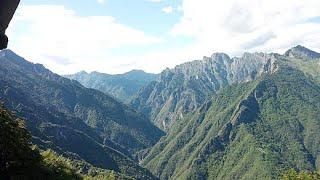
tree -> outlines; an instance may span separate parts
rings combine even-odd
[[[31,140],[30,142],[31,137],[27,130],[26,130],[24,121],[20,119],[14,120],[13,115],[9,112],[0,106],[0,174],[2,177],[19,176],[23,174],[30,173],[32,172],[34,168],[40,168],[41,156],[36,148],[31,148]]]

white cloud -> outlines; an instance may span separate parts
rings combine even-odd
[[[177,10],[179,12],[183,12],[183,7],[180,5],[178,5]]]
[[[106,0],[97,0],[99,4],[105,4],[106,2]]]
[[[165,13],[168,14],[174,13],[173,12],[173,7],[169,6],[165,7],[161,10]]]
[[[10,39],[10,48],[33,62],[41,63],[45,65],[50,69],[58,73],[64,74],[82,70],[92,71],[98,69],[104,72],[116,72],[120,70],[112,68],[120,63],[117,59],[113,59],[112,51],[115,49],[135,47],[143,47],[149,45],[163,42],[163,40],[156,37],[150,36],[141,31],[119,23],[112,17],[106,16],[97,16],[85,17],[77,16],[74,11],[67,9],[63,6],[43,5],[36,5],[32,6],[21,6],[16,14],[8,31]]]
[[[146,0],[150,2],[159,3],[163,1],[164,0]]]
[[[320,40],[320,23],[306,23],[309,18],[320,16],[319,8],[320,4],[320,0],[261,0],[257,1],[247,0],[183,0],[181,8],[183,15],[179,23],[174,26],[171,33],[174,37],[185,36],[196,38],[199,42],[195,46],[200,46],[210,51],[222,51],[237,54],[244,51],[279,51],[299,43],[314,48],[319,48],[318,43]]]

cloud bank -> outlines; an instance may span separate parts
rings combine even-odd
[[[134,69],[141,69],[151,72],[159,72],[167,67],[173,67],[177,64],[208,56],[215,52],[225,52],[235,56],[241,55],[244,51],[255,52],[276,52],[283,53],[286,49],[299,44],[320,51],[320,19],[320,0],[261,0],[257,1],[247,0],[182,0],[182,4],[178,6],[178,12],[182,14],[180,20],[176,22],[168,32],[163,32],[163,37],[154,37],[143,31],[118,22],[113,16],[91,16],[85,17],[79,16],[73,11],[62,6],[48,5],[21,6],[15,17],[8,32],[13,49],[28,59],[45,65],[50,69],[60,74],[73,73],[80,70],[105,72],[110,73],[120,73]],[[184,44],[175,43],[179,41],[184,42],[187,38],[193,41]],[[164,10],[171,16],[172,6]],[[161,48],[155,48],[147,49],[155,45],[160,45]],[[163,2],[160,0],[145,0],[155,2]],[[158,18],[160,27],[163,22]],[[136,50],[140,52],[131,52]]]
[[[204,48],[210,48],[213,50],[230,52],[236,54],[245,51],[267,51],[276,50],[280,51],[293,45],[301,43],[309,47],[319,48],[320,32],[320,23],[307,21],[313,18],[320,18],[320,0],[261,0],[257,1],[247,0],[184,0],[181,7],[183,14],[183,18],[173,28],[171,32],[172,36],[187,36],[196,38],[199,42],[198,45]]]
[[[115,49],[125,47],[129,48],[143,46],[160,43],[162,39],[148,35],[144,32],[117,22],[113,17],[107,16],[96,16],[84,17],[76,15],[74,11],[67,9],[63,6],[47,5],[36,5],[34,6],[21,6],[15,16],[8,33],[14,45],[13,49],[30,60],[44,64],[51,69],[61,74],[74,72],[83,69],[90,71],[97,70],[106,71],[110,69],[119,62],[112,59],[111,52]],[[68,59],[67,63],[63,63],[62,59]]]

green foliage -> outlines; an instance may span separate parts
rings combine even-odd
[[[127,176],[114,172],[116,171],[110,171],[112,172],[105,173],[101,173],[97,175],[93,176],[87,176],[89,175],[84,176],[84,180],[133,180],[133,178],[125,177]]]
[[[57,154],[50,150],[48,150],[41,153],[41,154],[43,158],[43,163],[45,167],[52,171],[52,174],[55,174],[55,178],[58,179],[64,180],[65,179],[80,179],[80,175],[77,174],[76,170],[72,167],[71,162],[71,161],[61,156],[58,156]]]
[[[74,171],[65,163],[61,161],[56,161],[52,162],[52,155],[50,159],[46,156],[43,158],[40,154],[38,149],[30,146],[32,145],[30,140],[31,136],[25,128],[24,121],[20,120],[14,120],[10,112],[0,107],[0,177],[7,179],[75,179],[80,179],[80,176]]]
[[[293,169],[291,169],[289,170],[282,175],[281,179],[284,180],[319,180],[320,178],[320,174],[317,172],[301,172],[299,173]]]
[[[96,179],[101,180],[127,180],[132,179],[124,175],[111,170],[100,169],[85,163],[74,160],[69,159],[55,153],[55,152],[51,150],[48,150],[41,152],[41,154],[43,158],[43,162],[44,166],[48,168],[51,172],[51,174],[54,174],[55,179],[59,179],[63,180],[68,179],[79,179],[92,180]],[[83,168],[87,168],[87,172],[81,172],[82,167]]]
[[[19,174],[24,174],[33,169],[31,167],[40,167],[40,163],[41,158],[39,154],[36,150],[30,148],[31,143],[30,142],[30,135],[28,134],[24,124],[22,120],[14,120],[11,114],[7,111],[0,107],[0,156],[1,154],[0,161],[0,168],[2,176],[10,176],[15,175],[19,176]]]

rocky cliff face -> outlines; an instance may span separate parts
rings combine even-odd
[[[223,87],[236,83],[250,81],[264,73],[271,73],[277,70],[277,65],[275,61],[277,55],[275,54],[253,53],[255,54],[246,53],[241,57],[230,58],[227,54],[221,53],[216,53],[209,57],[205,57],[201,60],[190,62],[177,66],[173,69],[167,69],[162,72],[157,82],[153,82],[141,90],[135,98],[130,103],[133,107],[142,112],[153,120],[156,125],[164,130],[168,131],[174,122],[183,117],[186,113],[196,109],[209,97],[210,97]]]

